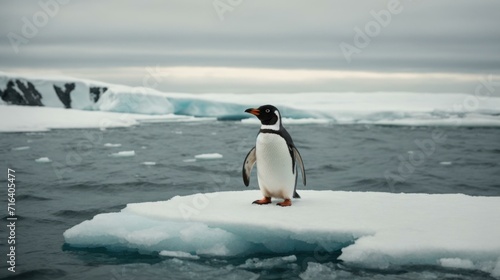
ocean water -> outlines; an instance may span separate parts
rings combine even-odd
[[[351,267],[337,259],[340,253],[297,252],[293,254],[228,257],[203,257],[195,261],[129,252],[115,252],[102,249],[82,249],[72,248],[64,243],[62,232],[100,213],[120,211],[128,203],[166,200],[174,196],[206,192],[246,189],[241,178],[241,165],[248,150],[253,147],[258,128],[255,124],[243,124],[237,121],[208,121],[204,122],[144,123],[138,126],[102,130],[94,129],[72,129],[30,133],[0,133],[0,159],[4,185],[8,168],[16,170],[16,213],[19,217],[16,229],[16,273],[8,272],[5,260],[1,262],[0,275],[11,279],[277,279],[494,279],[485,272],[429,266],[406,266],[388,270],[377,270],[360,267]],[[500,129],[483,127],[428,127],[319,124],[288,125],[287,127],[304,159],[308,180],[307,189],[420,193],[462,193],[470,195],[500,196]],[[224,155],[221,159],[193,161],[195,154],[218,153]],[[110,156],[121,151],[134,151],[136,155],[125,157]],[[420,156],[418,164],[409,163],[412,154]],[[257,188],[256,177],[253,173],[250,188]],[[48,157],[52,162],[35,162],[41,157]],[[7,232],[2,230],[2,245],[7,238]],[[7,194],[4,190],[3,205],[6,205]],[[3,210],[3,217],[6,224],[7,211]],[[143,162],[156,162],[152,166]],[[1,257],[6,258],[4,248]]]

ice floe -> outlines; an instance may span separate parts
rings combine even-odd
[[[195,155],[194,158],[197,159],[203,160],[218,159],[223,158],[223,155],[218,153],[206,153],[208,154],[203,154]]]
[[[18,147],[12,148],[12,151],[19,151],[31,149],[30,148],[29,146],[20,146],[22,147]]]
[[[135,156],[135,151],[131,150],[133,151],[122,151],[115,153],[114,153],[109,156],[114,157],[130,157]]]
[[[42,157],[34,160],[36,161],[34,162],[41,163],[49,163],[53,160],[51,160],[47,157]]]
[[[284,208],[272,204],[264,206],[252,205],[251,201],[261,197],[260,191],[223,192],[174,197],[167,201],[128,204],[121,212],[100,214],[69,229],[63,235],[69,246],[90,248],[103,247],[113,250],[136,250],[140,252],[153,254],[160,251],[181,252],[195,256],[243,256],[257,253],[276,254],[293,254],[297,252],[335,252],[341,250],[340,258],[345,265],[384,269],[408,265],[430,265],[482,270],[496,277],[500,276],[500,216],[500,197],[477,197],[458,194],[401,194],[368,192],[300,191],[302,199],[294,200],[293,206]],[[329,267],[314,268],[314,263],[306,275],[319,273]],[[255,266],[256,260],[249,260],[247,266]]]
[[[120,147],[123,145],[119,143],[106,143],[105,142],[104,147]]]

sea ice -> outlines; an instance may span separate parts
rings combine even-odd
[[[109,156],[116,157],[128,157],[135,156],[135,151],[131,150],[133,151],[122,151],[115,153],[114,153]]]
[[[119,143],[106,143],[105,142],[104,147],[120,147],[123,145]]]
[[[258,253],[273,254],[294,254],[298,252],[336,252],[341,249],[340,259],[347,265],[381,269],[410,265],[441,265],[486,271],[493,276],[500,276],[500,222],[500,197],[483,197],[458,194],[402,194],[367,192],[315,191],[301,190],[302,199],[293,200],[293,206],[284,208],[271,205],[261,206],[250,203],[262,195],[258,190],[197,194],[183,197],[177,196],[167,201],[128,204],[121,212],[96,215],[92,220],[85,221],[63,232],[66,243],[74,247],[103,247],[114,250],[137,250],[144,253],[151,253],[164,251],[179,252],[199,256],[244,256]],[[319,267],[309,269],[308,275],[319,273],[330,267]],[[248,266],[259,266],[259,260],[249,260]]]
[[[22,147],[18,147],[12,148],[12,151],[19,151],[31,149],[30,148],[29,146],[20,146]]]
[[[137,117],[114,113],[77,110],[73,110],[60,108],[38,107],[26,106],[0,105],[0,118],[13,120],[12,121],[0,123],[0,132],[14,132],[37,131],[47,131],[51,129],[76,128],[95,128],[118,127],[126,127],[138,124]]]
[[[156,165],[156,162],[143,162],[140,164],[148,166],[152,166]]]
[[[110,127],[125,127],[139,124],[143,122],[165,122],[223,120],[240,120],[244,123],[258,124],[258,120],[244,113],[245,108],[262,105],[254,100],[264,100],[279,107],[285,124],[327,123],[350,124],[366,124],[416,126],[500,126],[500,100],[499,96],[477,97],[471,93],[456,93],[442,94],[399,92],[369,92],[365,93],[337,92],[313,93],[309,92],[288,94],[285,100],[282,94],[210,94],[166,93],[148,88],[139,88],[68,77],[48,77],[25,76],[0,72],[0,89],[5,88],[8,81],[14,79],[35,84],[37,91],[41,94],[44,107],[8,105],[4,102],[0,102],[0,118],[16,120],[11,122],[0,122],[0,131],[43,131],[59,128],[98,128],[104,130]],[[75,88],[71,93],[71,110],[65,110],[62,102],[54,90],[54,86],[63,87],[68,83],[74,84]],[[101,92],[97,100],[89,91],[95,87],[108,90]],[[475,104],[471,110],[469,103]]]
[[[36,161],[34,162],[41,163],[48,163],[52,161],[47,157],[42,157],[34,160]]]
[[[203,159],[201,160],[210,159],[218,159],[223,158],[223,155],[222,155],[218,153],[209,153],[207,154],[203,154],[195,155],[194,158],[197,159]]]

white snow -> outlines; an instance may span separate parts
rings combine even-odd
[[[123,145],[120,143],[106,143],[105,142],[104,147],[120,147]]]
[[[67,243],[75,247],[104,247],[115,250],[136,250],[147,253],[166,251],[182,252],[193,255],[224,256],[247,255],[258,253],[293,253],[299,251],[333,251],[341,249],[340,259],[347,265],[381,269],[409,265],[440,265],[483,270],[495,276],[500,270],[500,197],[476,197],[459,194],[400,194],[367,192],[299,191],[303,199],[294,200],[291,207],[281,208],[274,204],[264,206],[252,205],[252,201],[261,197],[260,191],[224,192],[175,197],[168,201],[129,204],[121,212],[96,215],[92,220],[85,221],[67,230],[63,235]]]
[[[197,159],[207,160],[210,159],[218,159],[223,158],[223,155],[222,155],[218,153],[206,153],[208,154],[203,154],[195,155],[194,158]]]
[[[9,120],[0,124],[0,132],[44,131],[52,129],[73,128],[96,128],[119,127],[125,127],[139,124],[138,120],[133,116],[122,114],[103,112],[97,112],[44,107],[18,106],[4,106],[0,105],[0,118]]]
[[[131,150],[133,151],[122,151],[115,153],[114,153],[109,156],[116,157],[128,157],[135,156],[135,151]]]
[[[152,166],[156,165],[156,162],[152,162],[148,161],[147,162],[143,162],[140,164],[148,166]]]
[[[207,120],[188,116],[164,115],[146,115],[136,114],[78,110],[58,108],[5,105],[0,105],[0,118],[10,120],[0,123],[0,132],[17,132],[40,131],[47,131],[51,129],[86,128],[97,128],[104,129],[114,127],[128,127],[138,125],[143,122],[151,122],[149,121],[162,122],[195,121],[202,121]]]
[[[41,163],[49,163],[52,161],[47,157],[42,157],[34,160],[36,161],[34,162]]]
[[[22,147],[18,147],[12,148],[12,151],[19,151],[31,149],[30,148],[29,146],[20,146]]]

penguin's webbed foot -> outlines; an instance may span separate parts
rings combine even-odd
[[[269,204],[271,203],[271,197],[264,197],[264,198],[259,200],[255,200],[252,204],[256,204],[260,205]]]
[[[292,204],[291,200],[289,199],[285,199],[283,202],[277,203],[278,206],[287,207],[287,206],[291,206]]]

